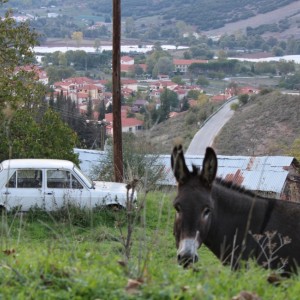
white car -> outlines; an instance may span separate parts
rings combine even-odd
[[[73,203],[80,207],[86,207],[90,208],[98,206],[114,205],[126,207],[127,199],[127,194],[132,195],[131,191],[127,192],[126,184],[123,183],[91,181],[72,161],[51,159],[11,159],[3,161],[0,165],[0,207],[9,210],[17,207],[22,211],[26,211],[33,207],[38,207],[50,211],[61,207],[68,202]],[[132,197],[136,199],[136,191]]]

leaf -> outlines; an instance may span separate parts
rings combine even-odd
[[[15,254],[16,250],[14,249],[7,249],[3,251],[4,254],[9,255]]]
[[[143,282],[141,280],[129,279],[128,280],[126,288],[126,291],[129,293],[136,293],[139,288]]]

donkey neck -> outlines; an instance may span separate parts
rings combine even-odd
[[[241,249],[241,246],[247,237],[250,230],[253,233],[262,233],[267,225],[272,210],[274,205],[274,200],[270,199],[266,199],[255,195],[236,186],[231,187],[227,184],[217,180],[213,185],[211,197],[213,208],[212,221],[208,235],[204,243],[220,258],[226,252],[230,253],[234,247]]]

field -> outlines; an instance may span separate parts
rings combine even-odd
[[[253,297],[248,299],[270,299],[274,300],[295,299],[299,296],[300,290],[299,278],[284,279],[278,286],[268,283],[270,272],[262,269],[250,263],[249,267],[234,272],[220,264],[207,249],[201,247],[199,262],[189,269],[184,269],[176,264],[176,251],[172,234],[172,224],[174,213],[171,203],[175,191],[155,191],[142,196],[143,208],[132,223],[127,220],[131,219],[125,212],[108,210],[86,211],[71,208],[50,214],[35,210],[25,215],[3,214],[1,218],[0,291],[0,299],[219,299],[242,299],[239,293],[247,291]],[[124,245],[129,232],[133,233],[127,248]]]

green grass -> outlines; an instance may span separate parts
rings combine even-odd
[[[269,271],[260,268],[253,264],[249,267],[233,273],[229,267],[225,267],[204,247],[199,250],[200,261],[191,268],[186,270],[177,265],[175,245],[172,230],[174,212],[170,202],[175,193],[155,191],[147,195],[144,209],[138,218],[134,230],[130,260],[124,256],[124,248],[121,242],[120,226],[122,226],[123,236],[126,236],[126,213],[119,211],[98,210],[94,212],[74,211],[66,218],[61,212],[50,215],[42,212],[33,212],[21,217],[1,215],[0,299],[219,299],[230,299],[245,290],[257,294],[263,299],[296,299],[300,292],[299,277],[284,280],[282,284],[276,287],[267,282]],[[130,284],[131,288],[126,287]]]

